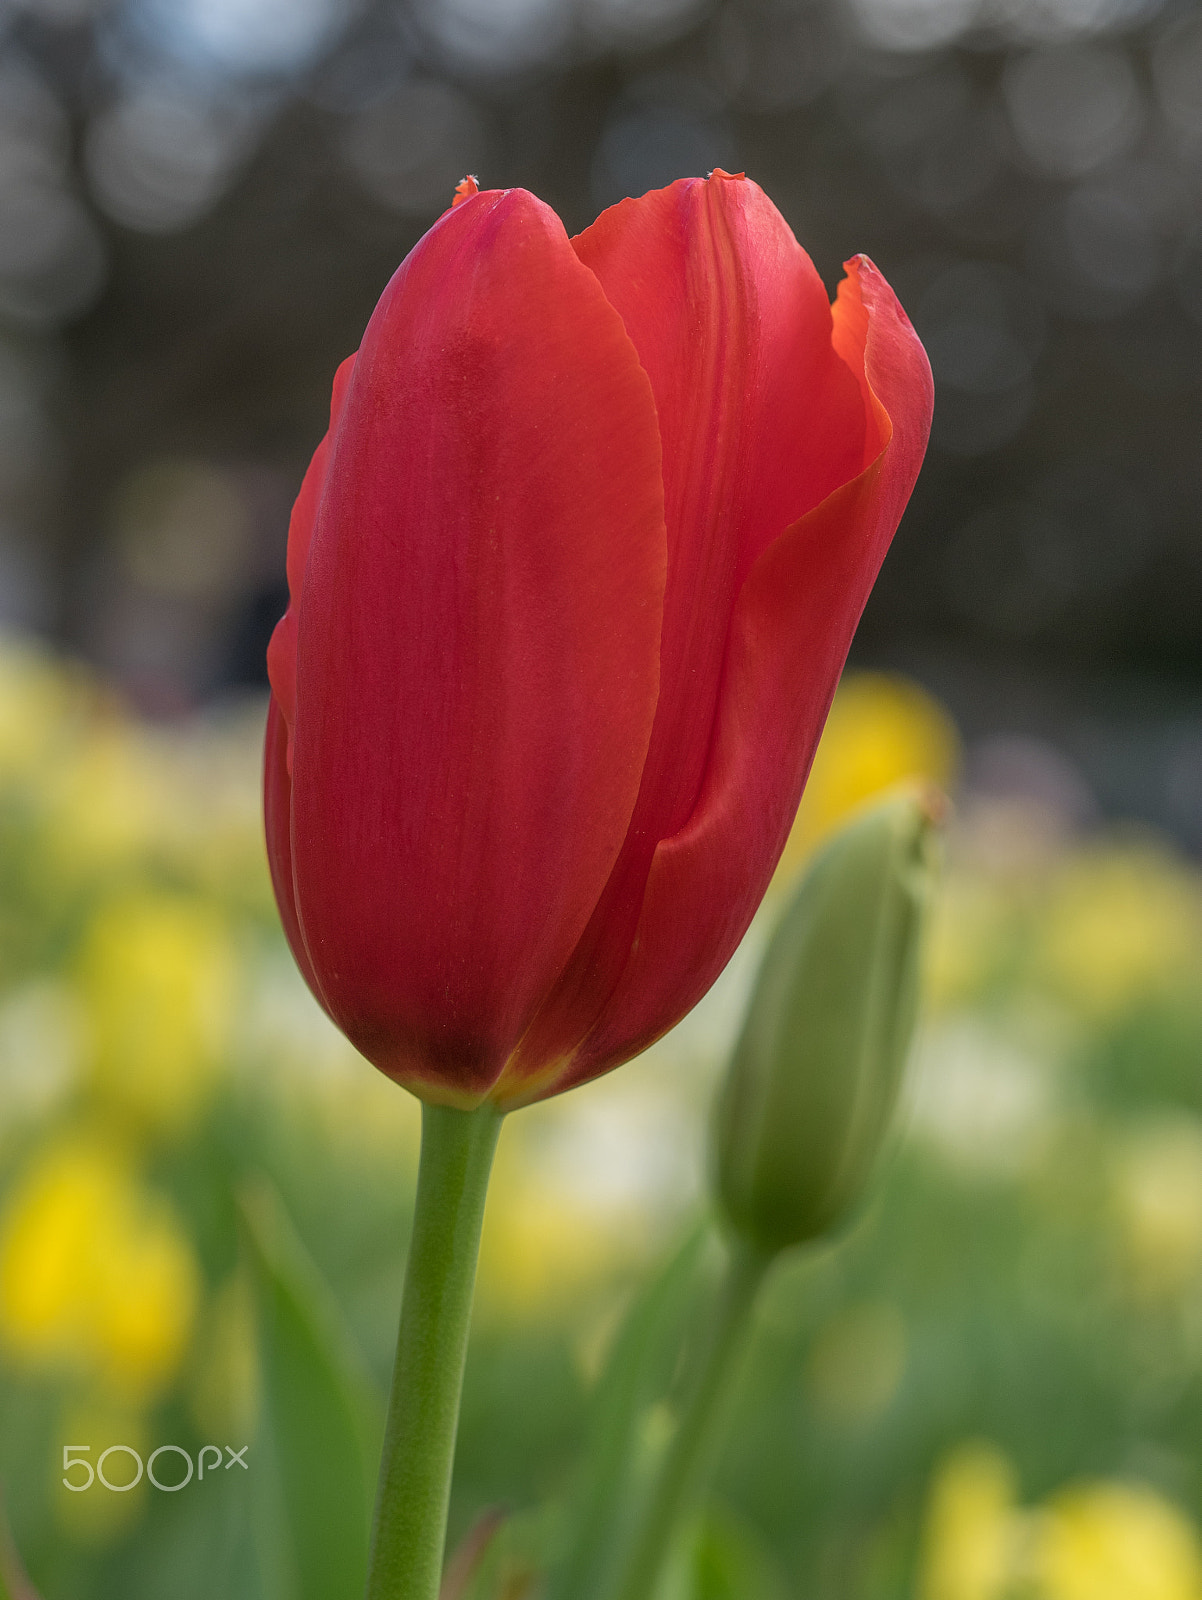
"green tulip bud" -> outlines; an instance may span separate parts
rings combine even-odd
[[[817,853],[770,942],[715,1116],[716,1184],[720,1204],[737,1235],[768,1255],[825,1234],[843,1218],[861,1194],[888,1129],[901,1083],[916,1016],[922,930],[935,878],[937,826],[944,804],[936,791],[907,788],[894,793],[851,822]]]

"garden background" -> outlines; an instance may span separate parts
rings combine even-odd
[[[466,172],[539,192],[575,230],[611,201],[688,172],[745,168],[777,200],[832,288],[843,256],[866,249],[898,289],[932,355],[938,400],[929,462],[868,610],[777,888],[718,990],[646,1059],[508,1123],[487,1221],[453,1512],[453,1540],[491,1506],[513,1514],[495,1592],[512,1595],[571,1486],[594,1387],[636,1288],[663,1267],[704,1208],[706,1107],[773,915],[811,844],[863,799],[906,774],[932,775],[958,799],[904,1131],[864,1213],[843,1244],[794,1260],[773,1282],[710,1505],[673,1577],[679,1596],[843,1600],[1202,1600],[1202,718],[1202,456],[1202,25],[1193,6],[1148,0],[413,0],[11,0],[0,12],[0,971],[0,1476],[18,1546],[45,1599],[320,1600],[364,1510],[399,1295],[417,1138],[416,1105],[355,1057],[309,999],[281,942],[262,855],[257,792],[265,641],[282,607],[287,510],[323,421],[333,367],[353,348],[384,281]],[[174,1493],[63,1488],[62,1445],[250,1449]]]

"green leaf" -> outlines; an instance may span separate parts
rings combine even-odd
[[[382,1430],[383,1404],[371,1385],[330,1291],[295,1231],[276,1192],[265,1181],[245,1190],[239,1199],[257,1288],[263,1409],[258,1442],[265,1460],[255,1465],[270,1470],[261,1486],[264,1535],[280,1542],[263,1550],[267,1588],[287,1600],[347,1600],[362,1593],[366,1579],[369,1530]]]
[[[727,1510],[713,1507],[704,1516],[696,1529],[689,1564],[688,1600],[785,1600],[786,1588],[774,1561],[759,1535],[750,1525]]]
[[[577,1487],[565,1515],[562,1554],[550,1574],[545,1600],[595,1600],[607,1592],[619,1555],[633,1530],[635,1511],[670,1428],[656,1428],[657,1413],[677,1371],[703,1277],[709,1226],[699,1223],[657,1276],[635,1300],[618,1334],[592,1396]]]

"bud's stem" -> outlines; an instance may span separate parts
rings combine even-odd
[[[438,1600],[462,1382],[485,1197],[502,1115],[487,1104],[471,1112],[423,1104],[421,1155],[413,1230],[405,1278],[399,1333],[376,1503],[366,1600]]]
[[[750,1325],[756,1297],[773,1257],[742,1240],[734,1242],[703,1361],[656,1484],[642,1514],[631,1550],[614,1591],[617,1600],[652,1600],[680,1525],[702,1488],[713,1451],[719,1439]]]

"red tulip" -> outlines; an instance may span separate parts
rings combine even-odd
[[[854,629],[921,466],[933,393],[925,353],[887,283],[864,256],[851,260],[833,308],[810,260],[757,184],[719,172],[615,205],[573,240],[550,209],[524,190],[464,192],[398,269],[334,386],[330,425],[302,484],[288,535],[289,610],[272,639],[266,766],[267,838],[276,894],[295,957],[329,1015],[378,1068],[431,1102],[514,1107],[596,1076],[640,1051],[679,1020],[714,982],[744,933],[780,856]]]

